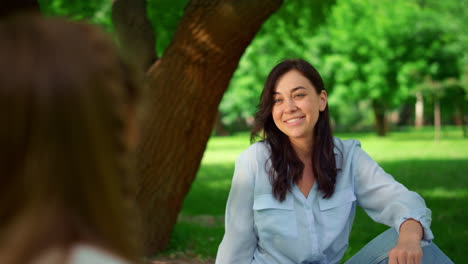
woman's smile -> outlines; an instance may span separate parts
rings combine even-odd
[[[306,116],[298,116],[300,117],[296,117],[290,118],[284,121],[284,122],[290,126],[294,126],[304,123],[305,117]]]

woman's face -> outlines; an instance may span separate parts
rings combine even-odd
[[[302,139],[310,140],[313,134],[314,128],[319,116],[319,112],[325,109],[327,102],[327,94],[323,90],[319,95],[310,81],[297,70],[291,70],[279,78],[274,91],[272,115],[274,122],[280,131],[287,135],[291,141]]]

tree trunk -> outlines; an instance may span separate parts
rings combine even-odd
[[[39,5],[37,0],[17,0],[15,1],[4,1],[0,6],[0,18],[5,16],[15,14],[13,13],[26,12],[40,12]]]
[[[437,142],[437,144],[440,140],[441,120],[440,111],[440,101],[438,96],[435,96],[434,99],[434,120],[435,138],[435,142]]]
[[[406,103],[404,103],[401,107],[399,112],[397,125],[400,126],[405,126],[410,125],[410,121],[413,113],[413,105]]]
[[[375,124],[376,131],[378,136],[385,136],[387,131],[387,125],[385,113],[385,108],[384,104],[374,100],[372,103],[373,109],[374,110]]]
[[[464,108],[465,107],[461,106],[461,111],[462,111],[461,115],[462,125],[461,123],[463,133],[463,137],[466,138],[468,137],[468,131],[467,127],[468,115],[465,115]]]
[[[262,24],[281,4],[282,0],[194,0],[189,2],[171,43],[162,57],[149,69],[146,83],[147,87],[141,131],[140,145],[137,152],[137,164],[139,183],[138,201],[142,210],[145,233],[145,248],[147,253],[152,254],[160,251],[166,247],[183,201],[195,177],[216,117],[218,106],[242,54]]]
[[[454,119],[454,121],[456,126],[460,126],[462,130],[463,136],[465,138],[467,137],[466,120],[465,122],[466,117],[464,113],[464,97],[463,99],[458,101],[455,106]]]
[[[423,96],[421,91],[418,91],[416,94],[415,114],[415,127],[420,128],[424,125],[424,114],[423,116],[424,109],[424,105]]]

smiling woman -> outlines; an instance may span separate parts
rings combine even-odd
[[[310,264],[332,264],[339,263],[348,246],[348,241],[357,206],[361,206],[371,218],[392,228],[377,237],[347,262],[351,264],[374,263],[406,264],[425,263],[453,263],[431,242],[434,237],[430,228],[431,212],[417,193],[410,191],[385,172],[361,149],[358,140],[342,140],[333,136],[330,126],[326,91],[318,71],[304,60],[285,60],[273,68],[267,79],[262,95],[251,138],[253,143],[257,137],[261,139],[241,154],[237,160],[226,210],[225,234],[218,250],[216,263],[283,264],[305,263]]]
[[[276,66],[270,73],[261,96],[259,109],[257,113],[252,133],[251,141],[254,142],[256,137],[268,139],[271,150],[271,159],[272,165],[269,172],[274,195],[280,201],[284,199],[286,192],[290,190],[289,181],[298,182],[302,192],[306,195],[316,180],[318,186],[324,193],[327,198],[332,194],[336,176],[335,159],[333,152],[333,139],[330,124],[327,96],[322,79],[316,69],[305,64],[297,63],[293,65],[284,63]],[[303,170],[309,173],[314,173],[315,177],[302,177]],[[302,151],[295,151],[290,145],[294,145]],[[303,162],[299,159],[306,159],[313,162]]]
[[[294,70],[286,73],[278,80],[274,94],[274,104],[272,114],[275,125],[294,142],[297,138],[298,142],[292,144],[299,144],[301,137],[309,140],[313,139],[313,130],[318,119],[319,113],[325,109],[327,102],[327,95],[324,89],[317,94],[316,89],[306,77],[298,71]],[[306,142],[310,144],[314,142]]]

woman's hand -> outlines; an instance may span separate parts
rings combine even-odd
[[[420,264],[422,257],[422,250],[419,241],[400,241],[400,238],[395,248],[391,249],[389,253],[389,264]]]
[[[397,245],[389,252],[389,264],[420,264],[422,257],[422,249],[420,245],[420,242],[423,235],[423,230],[421,224],[417,221],[412,219],[408,219],[402,224],[400,228],[400,232]]]

